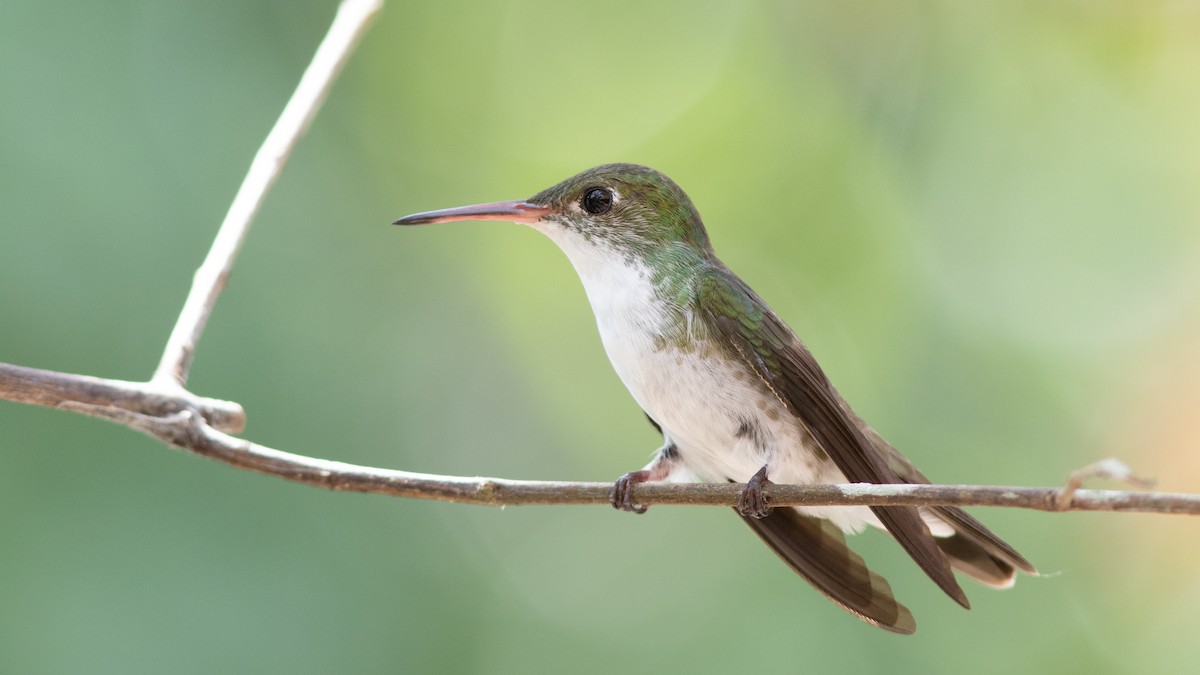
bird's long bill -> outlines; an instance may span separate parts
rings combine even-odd
[[[471,220],[497,220],[528,224],[533,224],[552,210],[548,207],[537,205],[526,201],[518,200],[473,205],[413,214],[394,221],[395,225],[418,225]]]

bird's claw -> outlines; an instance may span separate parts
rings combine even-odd
[[[633,485],[649,480],[649,472],[642,470],[627,473],[616,481],[610,495],[610,502],[615,509],[641,514],[646,512],[649,507],[633,503]]]
[[[764,492],[763,488],[772,482],[767,478],[767,467],[765,466],[748,480],[746,486],[739,492],[736,509],[742,516],[758,519],[766,517],[770,512],[772,508],[769,504],[769,497]]]

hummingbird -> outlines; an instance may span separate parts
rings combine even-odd
[[[615,481],[610,500],[615,508],[642,514],[648,509],[635,501],[636,485],[650,481],[743,483],[735,510],[759,537],[800,576],[844,610],[878,627],[898,633],[914,633],[916,624],[911,612],[894,598],[889,583],[849,548],[844,537],[871,526],[887,530],[937,586],[966,609],[970,605],[952,570],[995,588],[1012,587],[1018,570],[1036,576],[1036,569],[1012,547],[963,510],[948,506],[808,506],[771,508],[766,488],[768,484],[929,483],[924,474],[865,423],[838,393],[806,346],[753,290],[716,257],[700,215],[687,194],[671,179],[650,167],[620,163],[588,169],[525,200],[490,203],[418,213],[394,221],[399,226],[474,220],[498,220],[525,224],[548,236],[567,256],[581,280],[595,316],[602,343],[615,371],[664,441],[644,468],[627,473]]]

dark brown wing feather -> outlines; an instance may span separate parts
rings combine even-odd
[[[1031,575],[1038,575],[1036,568],[1019,553],[975,518],[958,507],[930,507],[930,511],[953,528],[955,533],[949,537],[936,539],[936,543],[950,559],[952,567],[987,585],[999,588],[1008,588],[1014,583],[1017,569]]]
[[[742,518],[790,567],[824,595],[847,611],[870,623],[894,632],[907,634],[916,631],[915,620],[907,608],[895,600],[889,584],[884,578],[868,569],[861,557],[849,549],[840,530],[827,521],[805,516],[793,509],[780,507],[763,519]]]
[[[1033,575],[1038,575],[1036,568],[1018,552],[979,521],[959,507],[928,507],[922,510],[932,513],[954,530],[954,534],[948,537],[936,537],[936,543],[949,558],[953,568],[985,584],[999,588],[1008,588],[1014,583],[1017,570]],[[875,431],[858,417],[843,399],[842,407],[864,433],[879,454],[882,455],[903,483],[928,484],[928,478]]]
[[[714,266],[702,279],[697,296],[703,319],[713,335],[731,356],[740,358],[759,375],[765,385],[805,426],[850,482],[895,483],[902,481],[875,449],[855,422],[843,409],[840,397],[811,354],[793,333],[748,286],[726,269]],[[960,605],[969,608],[969,602],[954,576],[947,558],[938,547],[915,507],[870,507],[886,528],[932,580]]]

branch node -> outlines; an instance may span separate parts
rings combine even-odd
[[[482,479],[475,489],[475,493],[483,503],[491,505],[497,502],[498,493],[501,489],[500,485],[493,479]]]

